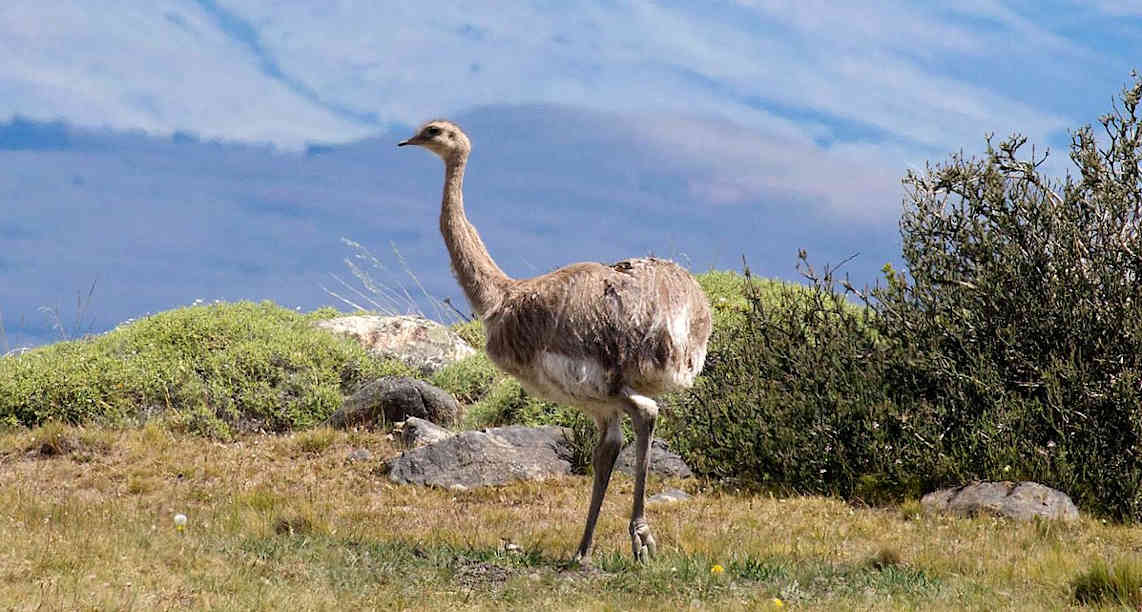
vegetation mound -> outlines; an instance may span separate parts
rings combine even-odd
[[[363,382],[384,375],[411,375],[411,370],[397,361],[377,361],[358,345],[315,328],[312,322],[339,314],[331,308],[304,314],[269,303],[240,302],[185,307],[160,313],[121,326],[105,334],[81,340],[56,343],[0,360],[0,422],[13,426],[35,426],[45,422],[125,424],[161,417],[177,428],[219,437],[250,430],[281,431],[318,424],[339,407],[343,396]]]

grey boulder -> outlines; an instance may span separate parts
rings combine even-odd
[[[458,433],[438,442],[405,452],[387,462],[385,467],[392,482],[404,484],[418,484],[460,490],[483,486],[504,484],[519,480],[539,480],[571,473],[571,451],[567,444],[567,434],[564,428],[550,426],[538,427],[509,426],[478,431],[469,431]]]
[[[665,477],[684,478],[694,477],[692,471],[679,455],[671,451],[666,442],[658,438],[653,438],[648,455],[648,469],[649,473]],[[636,451],[634,443],[632,443],[625,446],[616,460],[615,470],[633,477],[635,468]]]
[[[1007,517],[1018,520],[1030,520],[1037,516],[1047,519],[1073,520],[1079,517],[1078,509],[1065,493],[1038,483],[1026,481],[1021,482],[1000,481],[996,482],[977,482],[957,487],[938,490],[924,496],[920,501],[925,510],[966,516],[985,514]]]
[[[327,423],[332,427],[373,426],[407,420],[411,416],[445,426],[450,426],[458,422],[462,415],[462,407],[450,394],[424,381],[406,377],[383,377],[367,384],[343,402],[342,407],[329,417]]]
[[[401,428],[400,437],[408,446],[416,447],[387,462],[385,467],[392,481],[397,483],[427,485],[459,490],[482,486],[499,485],[518,480],[538,480],[570,474],[573,452],[569,443],[569,431],[565,428],[549,426],[539,427],[511,426],[483,430],[452,433],[419,419],[409,418]],[[671,453],[663,441],[654,439],[649,462],[651,473],[669,477],[691,477],[691,472],[676,454]],[[634,449],[627,447],[616,462],[616,469],[633,475]]]

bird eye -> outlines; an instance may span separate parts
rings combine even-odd
[[[425,129],[425,135],[429,137],[433,137],[437,136],[440,132],[440,128],[436,126],[431,126]]]

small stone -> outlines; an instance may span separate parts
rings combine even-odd
[[[348,456],[348,459],[355,462],[360,461],[368,461],[373,457],[369,449],[359,448],[351,451]]]
[[[660,503],[675,503],[687,500],[692,498],[692,496],[678,489],[671,489],[657,494],[647,499],[647,504]]]
[[[401,425],[398,436],[407,447],[413,448],[435,443],[445,439],[451,437],[454,433],[429,421],[411,416]]]

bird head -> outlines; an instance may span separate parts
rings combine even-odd
[[[450,121],[439,119],[429,121],[420,127],[414,136],[406,140],[399,142],[397,146],[414,145],[423,147],[431,151],[446,161],[467,155],[471,149],[470,141],[458,125]]]

